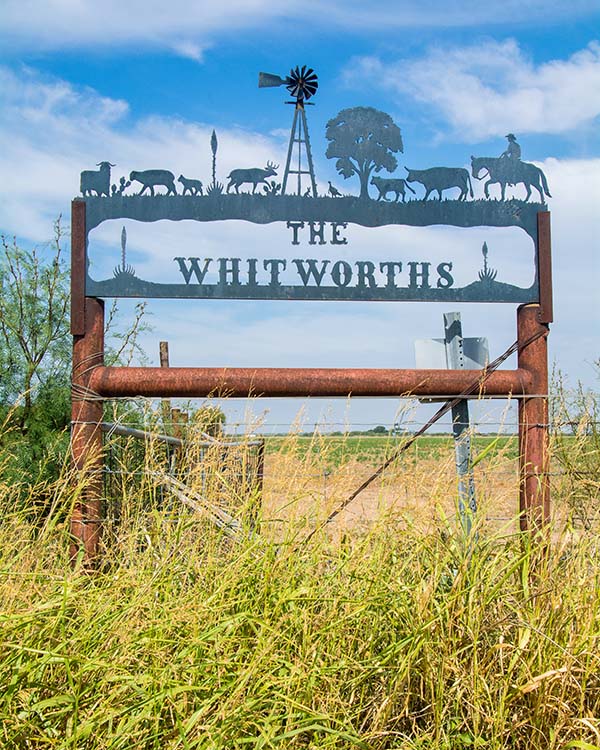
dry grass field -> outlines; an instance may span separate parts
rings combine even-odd
[[[199,447],[179,456],[175,473],[196,503],[194,511],[164,485],[170,459],[161,446],[114,438],[111,442],[103,555],[94,573],[70,568],[68,558],[68,516],[84,487],[66,463],[59,479],[26,486],[0,482],[0,747],[9,749],[176,750],[363,748],[370,750],[485,748],[525,750],[594,749],[600,748],[600,553],[591,510],[598,493],[598,445],[586,432],[555,443],[552,465],[555,515],[545,555],[536,540],[518,536],[516,521],[518,483],[514,439],[477,440],[475,474],[479,508],[473,535],[465,539],[456,515],[456,479],[451,441],[442,437],[423,442],[397,462],[318,534],[307,537],[377,466],[397,439],[312,436],[267,439],[264,493],[259,498],[253,480],[242,481],[251,451],[210,449],[199,463]],[[218,527],[211,520],[215,506],[235,514],[238,524]]]
[[[441,456],[405,457],[391,466],[353,501],[332,523],[331,530],[365,533],[383,518],[388,522],[393,519],[399,528],[411,526],[424,532],[433,530],[441,519],[453,517],[457,512],[457,480],[453,449],[444,441],[446,449]],[[308,525],[320,523],[377,469],[378,463],[372,458],[365,461],[352,456],[340,464],[302,460],[291,454],[280,453],[269,456],[266,463],[263,518],[266,523],[286,523],[293,519],[304,519]],[[478,504],[482,517],[490,522],[513,521],[518,510],[518,468],[516,459],[497,454],[493,473],[484,467],[474,469]],[[290,486],[295,487],[295,502],[290,502]]]

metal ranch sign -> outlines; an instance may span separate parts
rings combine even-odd
[[[176,221],[276,224],[282,228],[278,238],[263,242],[254,234],[251,249],[225,242],[228,252],[207,257],[190,249],[165,257],[160,279],[144,278],[127,258],[127,232],[121,228],[121,261],[107,278],[94,278],[87,266],[84,294],[97,297],[196,298],[331,300],[389,300],[501,302],[523,303],[540,301],[540,285],[537,216],[550,193],[544,173],[535,165],[521,160],[521,151],[514,134],[507,134],[508,148],[499,157],[471,157],[471,168],[438,166],[399,168],[398,155],[405,151],[401,131],[390,115],[370,107],[345,108],[327,123],[325,134],[328,144],[325,156],[334,161],[336,172],[348,183],[350,192],[328,180],[324,189],[316,178],[305,110],[318,87],[316,74],[305,66],[291,70],[287,78],[260,73],[259,87],[285,86],[291,94],[294,113],[284,171],[271,159],[263,168],[248,163],[230,171],[223,183],[217,179],[218,138],[214,130],[209,144],[212,152],[212,178],[185,177],[166,169],[135,170],[113,182],[113,164],[107,161],[81,173],[81,193],[86,205],[86,234],[105,222],[128,219],[143,222]],[[385,255],[375,252],[379,236],[357,238],[356,228],[449,226],[464,229],[464,254],[460,259],[442,251],[434,257],[402,245]],[[494,234],[481,236],[481,228],[520,230],[524,240],[519,247],[519,265],[528,267],[520,280],[509,278],[510,268]],[[474,199],[473,181],[483,181],[485,198]],[[506,196],[515,185],[526,191],[524,200]],[[90,258],[95,261],[93,236],[87,240]],[[270,252],[260,257],[255,249],[268,245]]]
[[[71,444],[74,467],[86,478],[71,519],[73,560],[83,550],[85,564],[93,565],[98,555],[103,521],[103,401],[114,397],[194,398],[220,395],[234,397],[406,397],[448,399],[438,416],[468,397],[517,398],[519,406],[520,525],[523,531],[540,530],[549,518],[547,334],[552,315],[550,216],[544,201],[551,194],[544,174],[536,165],[523,161],[515,134],[508,133],[506,151],[494,157],[471,156],[469,167],[399,164],[398,155],[405,151],[401,131],[390,115],[367,106],[344,109],[326,123],[326,158],[333,160],[337,184],[316,179],[305,108],[318,88],[317,75],[305,67],[292,69],[287,77],[260,73],[259,87],[286,87],[294,109],[286,161],[236,164],[222,183],[217,177],[218,138],[214,130],[210,139],[212,175],[178,175],[167,168],[136,169],[113,180],[114,164],[104,161],[81,173],[81,196],[72,202],[71,243],[71,330],[74,335]],[[482,370],[457,369],[201,367],[120,367],[104,365],[104,297],[348,300],[401,300],[518,303],[516,342]],[[150,261],[128,248],[128,232],[145,231],[137,222],[169,222],[169,249]],[[514,353],[518,354],[516,369],[498,369]],[[484,198],[475,198],[474,182],[482,181]],[[189,226],[201,227],[200,237],[190,239]]]

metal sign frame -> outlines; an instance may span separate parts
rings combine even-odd
[[[497,278],[498,270],[489,267],[487,242],[483,246],[483,265],[481,269],[473,268],[473,280],[465,286],[455,286],[452,262],[401,261],[397,258],[376,262],[365,260],[350,262],[344,258],[207,258],[178,256],[168,259],[175,263],[181,278],[180,283],[165,283],[140,278],[126,256],[126,235],[123,227],[121,261],[108,279],[95,280],[87,270],[84,290],[89,297],[117,297],[282,300],[493,302],[522,303],[538,302],[540,289],[537,215],[541,205],[519,201],[410,201],[405,204],[347,197],[334,199],[330,197],[264,196],[243,194],[215,196],[147,196],[89,197],[78,199],[86,203],[86,229],[88,233],[107,220],[128,219],[144,222],[189,220],[206,222],[242,219],[255,224],[286,223],[293,245],[298,245],[300,232],[310,237],[310,244],[324,245],[326,232],[332,246],[348,244],[344,232],[350,224],[366,227],[401,226],[430,227],[434,226],[516,228],[525,232],[533,242],[534,280],[530,287],[520,287]],[[208,268],[218,272],[217,282],[205,283]],[[286,269],[295,279],[295,283],[279,280]]]

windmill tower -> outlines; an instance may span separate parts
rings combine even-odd
[[[291,130],[286,163],[282,185],[282,194],[286,194],[286,188],[290,175],[297,175],[297,194],[302,196],[302,176],[307,175],[310,179],[313,198],[317,196],[317,190],[308,130],[305,109],[305,105],[312,103],[305,101],[313,96],[318,87],[317,76],[312,69],[302,65],[301,70],[297,65],[286,78],[266,73],[259,73],[259,87],[275,87],[284,85],[295,100],[285,103],[295,105],[294,116]]]

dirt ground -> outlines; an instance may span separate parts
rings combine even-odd
[[[399,527],[413,525],[425,530],[439,524],[440,519],[454,519],[458,511],[458,487],[454,458],[452,454],[446,461],[434,458],[405,462],[400,461],[387,469],[354,499],[329,525],[332,535],[349,530],[364,531],[380,522],[392,522]],[[378,464],[353,461],[336,468],[315,466],[288,456],[272,455],[266,461],[263,506],[263,524],[274,529],[292,522],[314,526],[322,522],[374,473]],[[516,531],[518,507],[518,465],[513,458],[495,458],[493,467],[476,467],[474,473],[478,517],[499,530]]]

